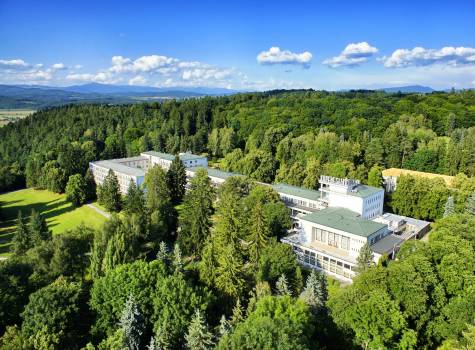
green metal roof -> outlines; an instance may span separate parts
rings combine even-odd
[[[190,171],[194,171],[194,172],[201,168],[207,171],[208,175],[212,177],[220,178],[225,180],[230,177],[235,176],[245,176],[243,175],[238,173],[228,172],[213,168],[205,167],[191,167],[186,170]]]
[[[336,207],[331,207],[307,215],[301,218],[301,220],[312,222],[320,225],[339,230],[364,237],[367,237],[388,226],[383,224],[361,218],[359,214],[347,209]]]
[[[142,152],[148,155],[157,157],[171,161],[175,158],[175,155],[171,154],[153,151]],[[190,153],[183,153],[179,155],[179,156],[182,161],[194,160],[199,159],[206,158],[205,156],[201,156]]]
[[[381,191],[383,191],[383,189],[361,184],[356,187],[356,191],[352,192],[348,192],[349,195],[357,196],[358,197],[365,198]]]
[[[274,189],[276,192],[294,196],[316,201],[320,199],[321,195],[320,191],[312,190],[291,185],[280,183],[271,185]]]
[[[126,166],[126,165],[112,161],[106,160],[102,160],[104,161],[91,162],[91,164],[104,168],[109,169],[111,169],[116,172],[126,174],[132,176],[138,177],[142,177],[145,176],[145,171],[142,169],[135,167]]]

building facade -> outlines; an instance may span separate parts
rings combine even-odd
[[[118,181],[120,192],[124,195],[126,194],[131,182],[134,182],[137,186],[141,186],[143,183],[145,178],[145,174],[148,167],[141,168],[139,167],[133,167],[125,164],[137,164],[144,165],[144,160],[130,160],[124,159],[118,159],[99,161],[90,163],[90,169],[93,175],[96,185],[102,185],[110,170],[112,170]]]
[[[355,275],[356,260],[363,245],[368,244],[373,253],[375,263],[384,254],[392,257],[406,239],[418,238],[429,229],[429,222],[399,216],[389,213],[383,213],[384,189],[364,185],[353,179],[341,179],[322,175],[319,180],[320,187],[317,191],[280,183],[276,184],[259,183],[265,186],[271,186],[279,195],[284,204],[289,208],[294,224],[292,231],[281,241],[292,246],[299,262],[305,266],[323,271],[341,280],[350,282]],[[168,170],[175,156],[170,154],[151,151],[142,153],[138,157],[92,162],[90,166],[97,184],[102,184],[109,171],[112,170],[119,180],[121,192],[126,195],[131,180],[139,186],[143,183],[146,171],[156,165]],[[212,183],[217,188],[230,177],[244,175],[208,168],[207,157],[182,152],[179,156],[185,167],[188,181],[195,176],[198,168],[205,168]]]

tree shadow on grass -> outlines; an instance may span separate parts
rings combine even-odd
[[[75,210],[76,208],[64,199],[58,199],[46,202],[40,202],[31,204],[11,206],[6,208],[1,208],[4,210],[4,216],[7,220],[2,222],[0,225],[0,254],[9,252],[9,243],[13,237],[15,229],[17,216],[20,210],[22,213],[23,217],[28,217],[33,209],[40,213],[46,220],[49,229],[59,224],[56,217]],[[5,214],[8,209],[8,215]],[[13,202],[7,202],[10,204]]]

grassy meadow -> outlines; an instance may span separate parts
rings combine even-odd
[[[64,194],[58,194],[43,190],[26,189],[22,190],[0,194],[1,212],[0,233],[0,256],[7,256],[9,253],[9,246],[15,227],[16,219],[19,211],[22,211],[24,216],[28,216],[32,209],[42,213],[46,220],[49,228],[54,235],[76,227],[83,223],[94,228],[100,228],[106,218],[94,210],[86,206],[75,208],[66,199]]]
[[[25,117],[35,112],[35,110],[23,109],[0,109],[0,127],[5,125],[9,123]]]

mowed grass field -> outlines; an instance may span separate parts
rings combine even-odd
[[[0,109],[0,127],[5,125],[9,123],[25,117],[35,112],[35,110],[21,109]]]
[[[82,223],[93,228],[100,228],[106,219],[106,218],[94,210],[86,206],[76,208],[66,201],[65,194],[58,194],[43,190],[25,189],[23,190],[0,194],[1,211],[0,236],[0,256],[9,256],[9,245],[15,229],[16,219],[19,211],[22,211],[23,216],[29,216],[32,209],[42,213],[46,220],[49,228],[54,235],[76,227]]]

